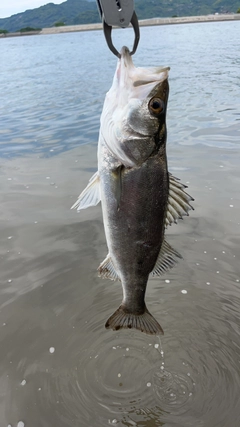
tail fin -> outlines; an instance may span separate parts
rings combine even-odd
[[[108,329],[118,330],[124,328],[130,328],[128,329],[134,328],[139,330],[147,334],[156,335],[162,335],[164,334],[163,330],[159,324],[153,316],[149,312],[146,307],[143,314],[137,314],[126,312],[121,304],[120,306],[110,317],[104,326]]]

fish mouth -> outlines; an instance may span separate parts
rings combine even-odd
[[[125,46],[124,45],[121,49],[120,54],[120,62],[124,61],[124,63],[125,67],[129,67],[134,66],[133,63],[129,48]]]
[[[128,100],[132,98],[136,98],[142,100],[148,96],[154,88],[156,86],[161,83],[168,78],[169,67],[155,67],[147,68],[135,67],[128,47],[123,46],[120,52],[120,56],[115,76],[117,81],[118,87],[122,92],[123,88],[127,90],[128,96]]]

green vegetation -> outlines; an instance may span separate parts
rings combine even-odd
[[[56,27],[65,26],[66,24],[64,22],[60,21],[61,22],[57,22],[53,25]]]
[[[100,22],[96,1],[78,0],[67,0],[59,4],[49,3],[43,6],[14,15],[8,18],[0,19],[0,27],[12,32],[16,31],[20,28],[25,28],[30,27],[35,29],[38,28],[52,27],[58,24],[63,23],[67,25],[85,24],[90,23]],[[158,17],[186,16],[203,15],[218,13],[234,12],[239,9],[239,0],[212,0],[135,0],[135,8],[139,19],[144,19]]]
[[[29,27],[22,28],[18,31],[23,32],[29,32],[36,31],[40,31],[43,29],[41,28],[35,28],[31,27],[27,26]]]
[[[240,9],[239,7],[236,13],[240,13]]]
[[[7,34],[8,32],[8,31],[4,29],[0,29],[0,34]]]
[[[73,25],[80,25],[88,23],[88,24],[92,23],[96,23],[101,22],[100,17],[98,10],[94,11],[87,11],[80,14],[75,17],[73,21]]]

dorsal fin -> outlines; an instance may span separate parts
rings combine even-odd
[[[182,216],[189,215],[188,212],[190,210],[194,210],[194,209],[189,202],[194,200],[190,195],[185,192],[186,186],[180,182],[178,178],[174,177],[173,175],[169,173],[169,188],[168,205],[166,217],[165,222],[165,227],[172,224],[173,222],[176,223],[178,219],[182,219]]]
[[[152,272],[151,271],[151,275],[155,276],[159,276],[175,266],[174,265],[178,263],[178,259],[182,259],[182,256],[166,242],[165,238],[162,244],[161,249],[159,254],[154,268]]]

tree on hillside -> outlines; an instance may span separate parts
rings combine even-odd
[[[66,24],[64,22],[60,21],[58,22],[57,22],[53,25],[56,27],[65,26]]]
[[[41,28],[26,27],[22,28],[18,31],[23,32],[27,32],[36,31],[40,31],[43,29]]]

